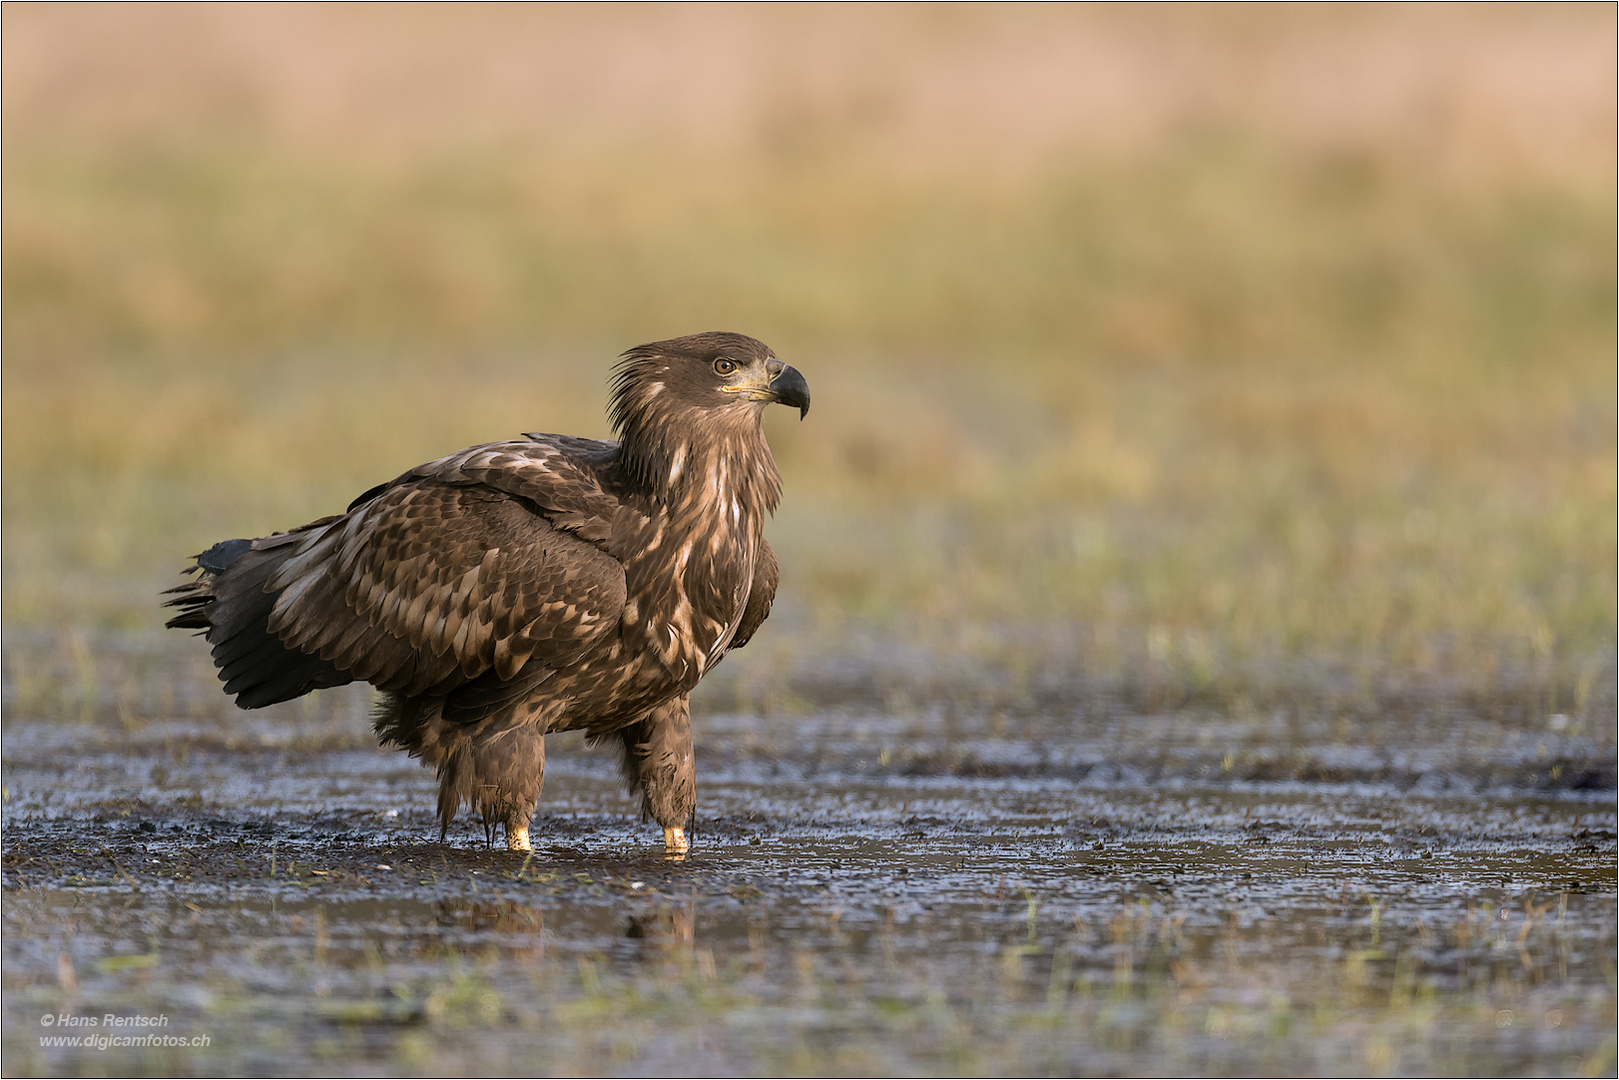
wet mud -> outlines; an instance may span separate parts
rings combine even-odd
[[[1615,824],[1612,740],[1464,717],[1342,731],[1203,714],[963,717],[842,708],[785,716],[709,712],[698,722],[700,802],[694,852],[679,863],[662,857],[660,830],[639,820],[608,756],[554,735],[532,856],[487,848],[482,826],[464,818],[439,841],[430,773],[370,742],[362,696],[337,693],[304,712],[162,721],[113,716],[59,724],[12,716],[4,731],[4,1067],[7,1075],[936,1073],[1024,1074],[1323,1073],[1614,1074]],[[131,1033],[168,1036],[171,1045],[116,1044]]]

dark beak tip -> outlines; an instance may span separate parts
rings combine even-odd
[[[777,402],[790,406],[797,406],[800,410],[801,422],[809,411],[810,399],[809,389],[801,374],[794,367],[786,366],[771,383],[771,389]]]

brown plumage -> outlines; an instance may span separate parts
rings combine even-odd
[[[506,829],[509,847],[528,848],[527,827],[543,782],[545,732],[583,728],[592,740],[618,740],[627,778],[677,854],[696,801],[688,693],[729,649],[744,646],[769,613],[778,580],[777,562],[761,531],[780,498],[780,478],[762,432],[762,409],[773,400],[807,411],[810,393],[802,377],[754,339],[731,333],[707,333],[640,346],[624,354],[615,372],[610,411],[618,442],[542,434],[469,448],[424,465],[360,495],[345,512],[260,539],[225,541],[196,557],[197,579],[170,591],[179,613],[166,625],[203,632],[228,693],[244,708],[256,708],[352,681],[367,681],[384,692],[376,723],[378,736],[436,768],[440,783],[438,813],[445,828],[463,803]]]

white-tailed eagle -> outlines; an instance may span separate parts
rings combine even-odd
[[[475,446],[425,464],[362,494],[342,513],[264,538],[225,540],[196,557],[197,579],[172,590],[170,627],[201,630],[228,692],[243,708],[257,708],[354,681],[367,681],[384,693],[375,726],[381,742],[403,748],[437,770],[441,827],[468,803],[490,828],[503,824],[510,849],[529,850],[529,823],[543,784],[546,732],[581,729],[593,740],[619,742],[627,780],[643,793],[645,812],[664,827],[666,850],[682,855],[695,805],[695,777],[688,694],[729,649],[744,646],[770,612],[779,570],[762,528],[780,498],[780,476],[761,429],[763,409],[774,401],[808,411],[810,393],[802,376],[757,339],[717,331],[648,344],[625,352],[615,370],[609,411],[617,442],[548,434]]]

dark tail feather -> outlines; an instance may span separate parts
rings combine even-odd
[[[167,621],[168,628],[201,630],[212,646],[212,655],[226,689],[242,708],[258,708],[297,697],[316,689],[343,685],[353,680],[323,659],[288,648],[268,629],[268,618],[279,594],[264,591],[269,577],[294,548],[282,543],[269,550],[256,550],[252,540],[235,539],[222,542],[196,557],[196,580],[166,591],[165,606],[179,608],[179,613]]]

